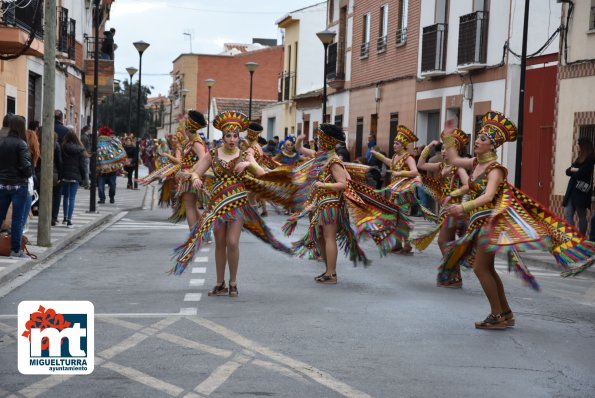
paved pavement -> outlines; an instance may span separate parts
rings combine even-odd
[[[72,221],[73,225],[71,229],[61,224],[51,228],[51,237],[52,247],[36,246],[37,239],[38,217],[31,217],[28,224],[28,231],[24,234],[29,238],[28,251],[37,256],[36,260],[26,257],[22,259],[16,259],[8,257],[0,257],[0,285],[17,278],[27,271],[82,237],[88,234],[93,230],[124,210],[141,209],[144,205],[145,198],[147,202],[147,207],[151,205],[150,196],[146,193],[154,191],[155,187],[141,187],[137,190],[126,189],[127,180],[123,177],[118,177],[117,182],[116,199],[114,204],[96,204],[96,213],[89,213],[90,191],[80,188],[77,193],[75,209]],[[63,219],[62,204],[61,205],[58,221]]]

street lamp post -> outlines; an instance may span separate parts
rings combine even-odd
[[[251,120],[252,104],[252,95],[253,81],[253,77],[254,71],[258,68],[259,64],[255,62],[247,62],[245,65],[250,74],[250,89],[249,106],[249,110],[248,119]]]
[[[189,90],[184,88],[184,89],[181,90],[182,98],[182,115],[186,115],[186,96],[189,91]]]
[[[322,43],[324,47],[324,66],[323,71],[324,75],[323,82],[323,93],[322,122],[325,123],[326,121],[326,113],[327,91],[327,74],[328,50],[328,46],[333,42],[336,32],[328,30],[326,30],[316,33],[316,34]]]
[[[130,78],[129,83],[129,101],[127,127],[127,134],[129,134],[131,130],[131,118],[132,96],[132,79],[138,70],[134,67],[129,67],[125,69],[128,73]]]
[[[144,52],[149,46],[150,44],[143,41],[139,41],[133,43],[139,54],[139,71],[138,88],[137,109],[136,132],[136,156],[134,182],[134,189],[138,189],[138,160],[140,149],[140,115],[141,111],[140,107],[141,101],[141,94],[142,66],[142,56]]]
[[[210,139],[210,117],[211,97],[211,89],[214,85],[216,81],[214,79],[210,78],[205,80],[205,82],[208,88],[208,101],[207,122],[207,141],[211,140]]]
[[[170,102],[169,122],[169,133],[171,136],[172,132],[172,118],[173,106],[173,102],[175,98],[173,95],[169,95],[168,98]]]
[[[95,11],[94,18],[94,72],[94,81],[92,113],[92,132],[91,136],[92,140],[92,155],[90,159],[90,177],[91,181],[90,186],[90,193],[89,197],[90,201],[89,206],[89,213],[96,213],[96,207],[97,175],[96,173],[97,165],[97,141],[98,119],[98,85],[99,79],[98,75],[99,63],[99,48],[100,0],[94,0]],[[43,220],[40,219],[41,227],[43,226]]]

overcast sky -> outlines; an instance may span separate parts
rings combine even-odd
[[[138,68],[139,62],[138,53],[132,43],[141,40],[150,43],[150,47],[144,52],[142,81],[143,85],[153,86],[152,97],[160,94],[167,95],[171,79],[169,73],[172,69],[172,62],[180,54],[190,52],[191,45],[193,53],[215,54],[223,51],[223,43],[229,42],[240,43],[251,43],[253,38],[274,38],[281,44],[282,36],[275,22],[289,12],[319,3],[317,0],[218,0],[117,0],[112,5],[111,17],[106,26],[107,30],[113,26],[116,30],[115,42],[118,46],[115,56],[116,79],[124,80],[129,78],[125,68],[131,66]],[[192,41],[189,36],[183,33],[191,33]],[[134,82],[138,77],[138,73],[134,76]]]

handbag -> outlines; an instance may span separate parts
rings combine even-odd
[[[11,236],[3,232],[0,236],[0,256],[9,257],[11,250]],[[21,241],[21,250],[26,254],[33,259],[37,259],[37,256],[29,252],[26,245],[28,242],[28,238],[23,234]]]
[[[590,183],[578,180],[576,184],[576,189],[585,194],[590,193],[592,188]]]

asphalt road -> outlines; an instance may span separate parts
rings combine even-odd
[[[0,396],[83,397],[232,397],[255,396],[294,397],[517,397],[588,397],[595,391],[595,280],[584,277],[561,279],[554,271],[533,269],[543,291],[534,293],[513,276],[502,275],[518,325],[505,331],[483,331],[474,329],[473,322],[484,318],[490,309],[472,272],[463,273],[464,287],[460,290],[435,288],[435,270],[440,257],[436,246],[412,257],[394,255],[382,259],[368,242],[364,245],[373,261],[370,267],[354,266],[340,255],[337,285],[317,285],[312,278],[324,270],[321,262],[292,258],[274,251],[247,233],[242,233],[238,299],[206,296],[215,282],[214,245],[208,245],[181,277],[168,275],[173,247],[182,242],[188,230],[184,224],[168,225],[165,210],[130,212],[102,232],[73,248],[48,266],[39,267],[23,285],[0,287]],[[20,301],[33,300],[89,300],[95,304],[95,371],[89,376],[24,376],[17,370],[16,313]],[[266,220],[278,232],[284,216],[272,215]]]

